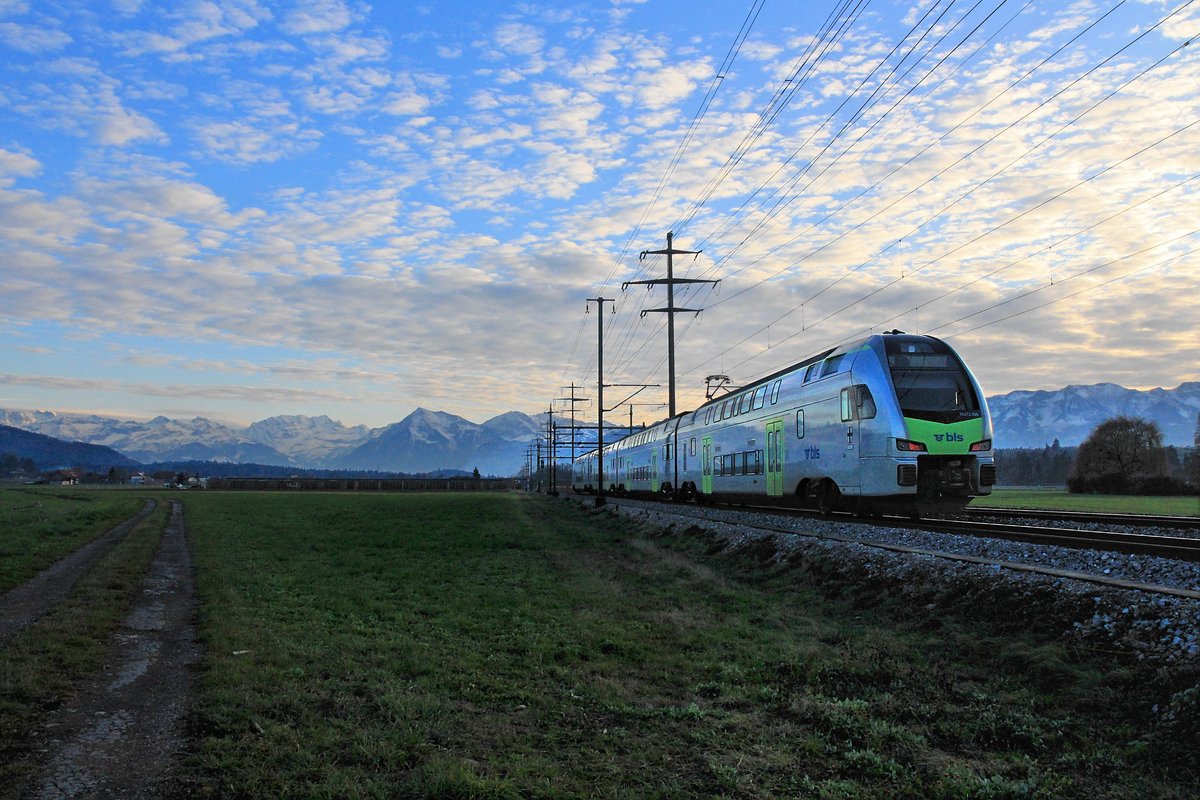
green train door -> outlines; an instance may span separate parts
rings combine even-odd
[[[779,497],[783,495],[784,438],[783,433],[783,420],[779,419],[767,422],[766,480],[767,496]]]
[[[710,435],[702,438],[702,478],[701,493],[711,495],[712,493],[713,464],[712,459],[712,439]]]
[[[657,448],[651,450],[651,491],[658,491],[660,487],[658,471],[658,457]]]

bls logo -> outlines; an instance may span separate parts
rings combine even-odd
[[[934,434],[935,440],[939,442],[945,441],[952,442],[961,442],[965,441],[963,435],[956,433],[948,433],[944,434]]]
[[[805,460],[820,460],[820,452],[819,448],[812,447],[804,449]]]

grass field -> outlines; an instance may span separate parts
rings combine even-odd
[[[1010,489],[998,488],[990,496],[974,498],[971,502],[971,507],[999,507],[1113,513],[1190,516],[1200,516],[1200,497],[1168,497],[1072,494],[1063,489]]]
[[[1056,632],[997,630],[930,610],[826,597],[802,571],[759,568],[713,555],[699,536],[664,536],[564,501],[520,495],[360,495],[195,493],[184,498],[201,593],[201,630],[205,648],[186,791],[198,797],[806,797],[829,798],[1190,797],[1200,793],[1192,739],[1175,731],[1155,730],[1149,708],[1158,697],[1131,666],[1065,648]]]
[[[46,567],[135,514],[144,505],[145,497],[128,492],[84,490],[73,487],[0,487],[0,594],[29,579]]]

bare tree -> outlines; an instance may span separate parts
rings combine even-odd
[[[1130,490],[1141,479],[1165,474],[1165,455],[1162,445],[1162,431],[1155,422],[1131,417],[1116,417],[1099,424],[1081,445],[1077,454],[1072,477],[1069,483],[1073,491],[1098,491],[1102,493],[1118,493]]]

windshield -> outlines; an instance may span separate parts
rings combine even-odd
[[[939,342],[925,340],[921,341],[887,341],[888,362],[903,416],[938,422],[949,423],[981,416],[978,398],[964,368],[947,346]]]

